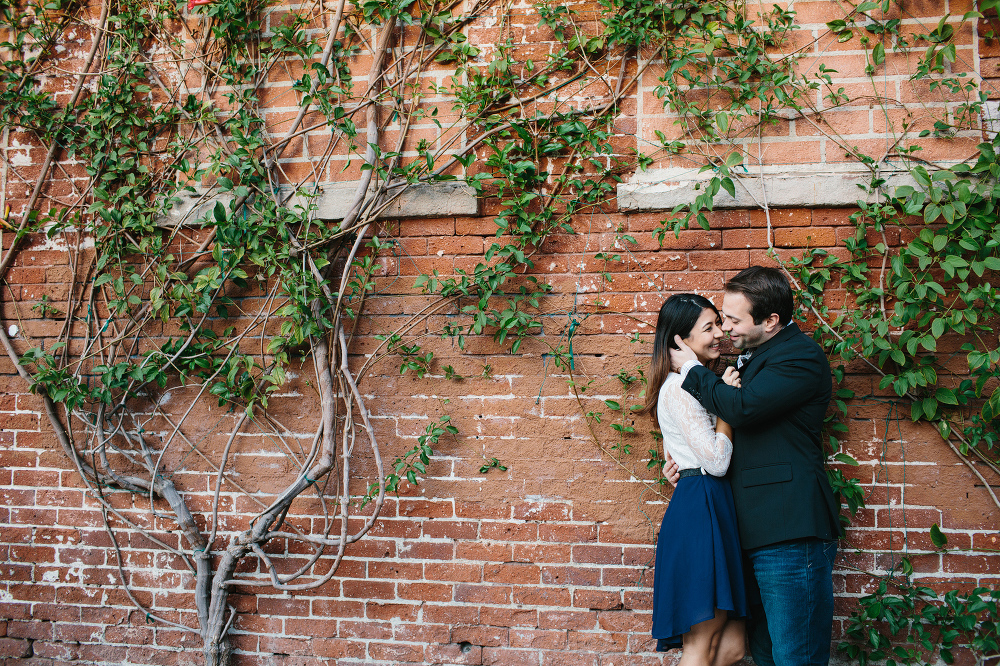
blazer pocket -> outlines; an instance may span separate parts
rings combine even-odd
[[[792,467],[790,463],[776,464],[752,468],[747,468],[742,470],[741,477],[743,487],[747,487],[791,481],[792,479]]]

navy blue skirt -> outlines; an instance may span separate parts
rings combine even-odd
[[[657,652],[682,646],[682,637],[693,625],[714,618],[716,609],[728,611],[730,619],[747,616],[747,605],[739,540],[732,491],[726,480],[708,475],[694,475],[680,479],[663,518],[657,542],[654,576],[652,635],[657,641]]]

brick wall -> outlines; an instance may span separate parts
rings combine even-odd
[[[574,219],[575,235],[557,234],[541,249],[534,272],[554,287],[542,303],[545,332],[512,355],[489,338],[470,338],[463,351],[431,334],[419,340],[436,355],[431,376],[419,379],[387,360],[373,366],[361,380],[387,462],[411,448],[428,423],[448,413],[460,434],[443,437],[421,482],[388,499],[374,531],[349,550],[337,575],[320,589],[291,595],[244,586],[229,599],[239,612],[232,630],[239,664],[277,665],[422,663],[584,665],[673,663],[678,654],[656,655],[649,637],[653,549],[667,499],[650,486],[645,451],[654,445],[649,418],[629,418],[638,433],[620,442],[606,420],[593,435],[583,414],[606,409],[604,400],[636,403],[635,387],[624,400],[617,374],[648,362],[651,325],[662,300],[672,292],[695,291],[718,298],[725,280],[748,265],[769,263],[767,223],[761,210],[715,212],[710,231],[690,230],[658,246],[651,236],[663,213],[620,214],[610,200],[605,209]],[[198,636],[150,621],[134,608],[119,585],[119,555],[136,598],[173,623],[195,625],[190,574],[159,546],[125,528],[114,547],[99,509],[51,434],[39,403],[3,356],[0,410],[0,657],[10,664],[191,664],[201,662]],[[872,590],[873,576],[909,556],[919,580],[944,587],[998,584],[997,526],[1000,514],[970,471],[951,454],[931,428],[910,424],[908,410],[859,364],[849,366],[845,386],[855,390],[843,445],[861,464],[843,471],[860,479],[868,496],[842,543],[835,577],[838,637],[857,597]],[[412,285],[421,273],[473,267],[492,240],[494,204],[486,200],[483,216],[398,221],[384,230],[399,243],[386,256],[352,350],[352,365],[359,368],[382,334],[431,301]],[[237,437],[230,475],[245,491],[226,485],[219,514],[225,533],[243,529],[262,498],[296,470],[282,447],[309,446],[317,402],[305,364],[270,404],[281,442],[262,427]],[[71,273],[65,246],[36,234],[23,248],[6,277],[3,320],[20,328],[14,343],[20,352],[58,334],[58,323],[30,309],[46,294],[57,306],[65,297]],[[205,406],[182,428],[187,441],[165,463],[203,521],[212,504],[207,461],[219,456],[236,417],[222,408]],[[849,209],[784,209],[772,211],[775,247],[784,258],[818,246],[839,253],[849,230]],[[838,69],[844,85],[870,85],[856,69],[860,54],[824,33],[830,2],[795,3],[804,31],[796,43]],[[798,119],[779,126],[765,138],[766,163],[839,162],[835,141]],[[878,156],[892,136],[879,110],[851,106],[825,118],[836,134]],[[6,197],[15,210],[45,153],[30,134],[8,135]],[[631,146],[642,148],[653,127],[670,120],[648,100],[653,83],[645,82],[624,106],[618,128]],[[148,500],[108,494],[120,515],[149,526],[171,547],[181,543],[169,519],[150,515]],[[996,47],[971,31],[959,41],[960,66],[987,76]],[[972,3],[904,2],[904,24],[933,27],[946,11],[956,17]],[[920,113],[903,64],[877,81],[905,112]],[[960,160],[980,138],[980,129],[971,129],[952,142],[927,139],[924,156]],[[571,338],[576,382],[592,382],[579,405],[549,352]],[[300,499],[289,522],[314,531],[323,530],[323,508],[314,496]],[[617,229],[637,238],[620,263],[605,264],[593,255],[615,249]],[[931,544],[927,529],[937,522],[958,552],[942,555]],[[287,572],[304,563],[308,551],[275,553]],[[526,44],[537,38],[529,16],[511,28]],[[428,332],[440,330],[446,311],[426,323]],[[267,576],[250,560],[240,573]],[[508,469],[479,469],[494,456]],[[462,379],[444,379],[444,366],[452,366]],[[65,186],[79,173],[67,162]],[[373,465],[358,460],[359,481]],[[612,446],[631,443],[630,454]]]
[[[439,369],[451,364],[464,380],[404,375],[385,361],[363,379],[387,460],[409,449],[429,421],[448,412],[461,433],[441,441],[424,479],[388,501],[376,529],[349,552],[335,579],[317,591],[292,595],[242,589],[235,602],[241,613],[233,627],[241,663],[523,663],[562,664],[661,663],[650,651],[651,564],[664,502],[595,447],[562,372],[546,356],[545,342],[558,345],[576,319],[573,341],[576,377],[595,380],[583,409],[600,409],[604,399],[621,399],[615,373],[644,364],[650,346],[628,341],[634,331],[646,340],[657,309],[669,291],[696,290],[718,298],[724,279],[754,262],[767,262],[758,216],[728,213],[715,217],[711,232],[688,232],[662,250],[637,250],[595,297],[601,277],[589,267],[603,233],[566,238],[580,250],[552,254],[553,272],[540,270],[556,287],[545,340],[527,343],[519,356],[506,355],[489,340],[471,340],[465,352],[431,341]],[[147,624],[119,590],[116,560],[96,505],[85,493],[40,416],[37,399],[26,392],[7,366],[2,418],[3,556],[4,656],[54,660],[16,663],[197,663],[197,640],[174,629]],[[872,589],[870,572],[887,569],[907,554],[921,580],[953,587],[961,583],[996,586],[1000,563],[995,553],[997,511],[966,467],[953,458],[932,429],[910,424],[907,411],[862,371],[845,381],[860,397],[851,403],[845,447],[862,465],[845,471],[862,480],[868,501],[844,539],[836,577],[839,616],[848,615],[855,597]],[[389,262],[371,305],[371,330],[388,329],[422,298],[409,287],[423,262],[449,269],[433,249],[441,244],[481,244],[488,237],[477,219],[448,219],[428,225],[434,236],[420,236],[423,225],[405,225],[400,241],[411,257]],[[132,586],[159,610],[180,621],[193,622],[188,575],[150,543],[135,535],[120,546]],[[268,490],[285,472],[284,459],[251,434],[240,438],[234,461],[236,477],[247,490]],[[789,248],[805,237],[827,238],[832,251],[846,213],[832,210],[788,210],[778,214]],[[294,428],[314,407],[304,370],[271,409],[298,441],[312,436],[310,428]],[[208,428],[216,432],[198,441],[204,454],[218,454],[231,416],[207,411],[191,421],[191,440]],[[645,480],[645,450],[653,445],[650,421],[637,417],[633,453],[621,458]],[[26,252],[19,257],[19,269],[60,279],[62,254]],[[227,529],[240,529],[252,504],[245,494],[229,491],[222,499],[222,520]],[[944,556],[934,549],[926,532],[932,523],[941,525],[952,546],[971,550]],[[646,237],[653,216],[600,216]],[[322,527],[315,502],[304,502],[292,522]],[[189,463],[182,482],[192,490],[205,483],[198,464]],[[40,324],[21,303],[6,306],[19,311],[29,335]],[[127,515],[142,519],[144,503],[117,497]],[[485,459],[494,456],[509,469],[478,472]],[[616,441],[606,426],[599,435],[607,448]],[[441,226],[464,232],[442,235]],[[289,553],[289,566],[304,553]]]

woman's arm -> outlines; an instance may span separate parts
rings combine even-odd
[[[673,421],[680,431],[685,443],[694,455],[700,467],[708,474],[715,476],[723,476],[728,469],[732,451],[731,427],[723,420],[721,430],[712,428],[711,420],[707,412],[692,396],[682,389],[679,382],[668,382],[661,391],[661,399],[665,399]]]

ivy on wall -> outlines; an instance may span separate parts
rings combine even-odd
[[[437,312],[455,314],[437,334],[462,346],[473,336],[489,335],[514,354],[538,344],[567,377],[596,448],[656,491],[660,456],[630,417],[644,381],[641,367],[625,368],[614,378],[589,378],[575,367],[572,338],[587,312],[559,311],[568,321],[558,340],[541,334],[550,289],[535,267],[555,234],[572,233],[579,215],[607,207],[622,175],[660,160],[683,159],[712,174],[706,189],[663,221],[653,237],[680,234],[693,222],[707,229],[715,195],[741,188],[761,156],[749,151],[768,126],[794,117],[816,126],[873,173],[866,199],[859,200],[847,259],[814,250],[783,264],[797,286],[805,318],[832,357],[838,381],[851,361],[867,362],[918,420],[932,421],[948,447],[978,475],[973,458],[997,472],[996,419],[1000,412],[1000,351],[992,331],[999,306],[990,273],[1000,267],[996,218],[997,143],[983,142],[975,161],[942,169],[919,162],[920,138],[953,135],[977,124],[986,98],[975,82],[947,72],[956,59],[956,23],[946,18],[916,38],[901,29],[905,8],[892,0],[860,3],[826,26],[839,42],[859,41],[870,85],[892,54],[912,61],[913,81],[962,100],[924,130],[904,122],[887,154],[875,159],[823,127],[823,114],[853,101],[827,67],[807,77],[783,49],[796,27],[794,11],[775,8],[752,12],[744,3],[601,0],[596,23],[564,5],[540,3],[533,10],[557,46],[538,61],[523,56],[512,40],[472,45],[465,31],[491,0],[467,7],[417,0],[317,3],[279,15],[257,0],[219,0],[182,14],[174,2],[100,2],[83,71],[65,103],[45,83],[71,28],[82,29],[94,16],[77,3],[55,0],[0,8],[6,57],[0,63],[0,128],[29,133],[48,153],[18,221],[16,240],[0,261],[5,275],[28,232],[44,232],[68,246],[74,276],[65,301],[43,300],[34,307],[63,323],[57,338],[18,354],[2,326],[0,340],[45,408],[63,449],[103,508],[109,528],[141,529],[135,516],[116,507],[109,493],[132,492],[171,512],[185,540],[177,549],[142,530],[195,575],[197,627],[175,624],[131,594],[127,570],[120,566],[121,584],[149,618],[200,634],[207,664],[228,664],[231,585],[269,585],[288,592],[322,585],[334,575],[348,545],[362,539],[376,520],[386,493],[420,480],[442,438],[459,434],[446,413],[430,423],[413,448],[382,468],[382,455],[356,378],[386,357],[428,382],[438,362],[413,331]],[[379,333],[379,346],[361,368],[349,368],[347,355],[376,284],[379,257],[398,251],[377,219],[408,187],[459,179],[497,206],[496,237],[473,268],[416,280],[429,304],[396,329]],[[936,651],[947,661],[955,645],[996,652],[995,592],[939,593],[913,585],[905,564],[855,611],[843,650],[852,659],[915,662]],[[241,532],[227,533],[217,519],[220,489],[237,481],[226,473],[232,443],[244,428],[282,439],[284,431],[267,402],[302,360],[310,360],[321,408],[311,448],[294,457],[297,471]],[[234,412],[222,457],[211,461],[215,502],[202,527],[167,469],[175,450],[196,449],[182,434],[183,415],[208,402]],[[667,63],[654,92],[677,123],[635,154],[621,150],[613,121],[652,63]],[[313,203],[326,170],[360,163],[357,193],[339,221],[319,220]],[[831,480],[852,513],[864,502],[858,482],[843,473],[855,461],[839,449],[840,416],[830,418]],[[295,117],[278,132],[267,123],[264,82],[292,70]],[[182,196],[209,182],[218,196],[197,220],[164,224]],[[284,172],[301,137],[320,130],[331,138],[303,176]],[[325,509],[323,529],[307,534],[285,520],[294,502],[313,495]],[[48,202],[41,193],[61,172],[81,164],[86,168],[68,202]],[[886,158],[907,160],[918,186],[887,191],[879,169]],[[311,548],[310,564],[289,575],[267,544],[281,541]],[[606,267],[622,261],[637,240],[620,230],[594,258]],[[377,467],[358,493],[351,466],[355,443],[367,445]],[[186,408],[167,414],[154,397],[178,388],[189,388]],[[849,307],[829,307],[823,297],[834,287],[849,293]],[[259,561],[267,578],[240,575],[243,559]],[[427,89],[421,76],[443,66],[452,74]],[[435,127],[436,139],[408,140],[417,124]],[[164,436],[145,429],[153,416],[172,423]],[[354,79],[361,54],[372,58],[364,79]],[[841,387],[837,403],[842,417],[852,393]],[[591,398],[608,381],[616,398]],[[362,528],[349,534],[347,517],[361,518]],[[957,23],[989,21],[974,11]],[[80,250],[85,237],[96,244],[93,255]],[[493,457],[480,471],[505,468]],[[452,368],[443,368],[444,381],[460,378]],[[261,334],[273,319],[277,335]],[[325,555],[333,566],[312,568]]]

